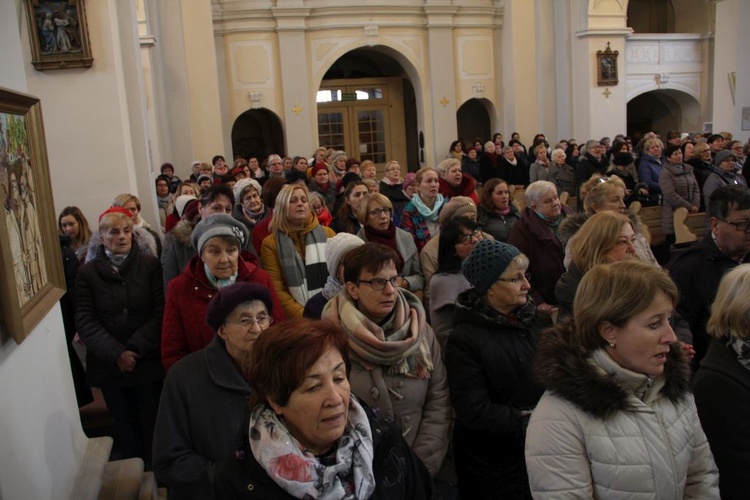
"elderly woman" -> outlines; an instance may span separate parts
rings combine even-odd
[[[470,218],[461,216],[449,220],[444,224],[439,239],[437,267],[429,282],[429,313],[430,323],[444,353],[447,340],[453,329],[453,321],[456,299],[460,293],[470,288],[470,284],[461,272],[461,264],[469,255],[476,244],[485,238],[478,222]]]
[[[584,197],[583,204],[585,212],[568,217],[560,226],[560,237],[565,245],[565,267],[569,266],[571,253],[570,248],[580,227],[594,214],[604,211],[612,211],[627,215],[631,222],[635,235],[633,242],[635,246],[636,256],[639,260],[657,265],[657,261],[645,236],[642,222],[636,213],[628,212],[624,202],[625,196],[625,184],[616,176],[603,177],[595,175],[581,187],[581,192]]]
[[[410,233],[414,239],[418,252],[422,249],[431,238],[439,233],[438,215],[445,201],[443,195],[439,193],[439,179],[438,172],[430,167],[423,167],[416,174],[417,192],[412,196],[411,200],[404,209],[400,227]]]
[[[301,185],[288,185],[283,187],[277,198],[272,222],[270,228],[271,234],[263,240],[261,251],[261,264],[270,276],[283,308],[284,314],[288,317],[300,317],[309,298],[322,290],[326,282],[328,275],[325,259],[325,244],[327,239],[334,236],[335,232],[329,228],[320,225],[317,218],[311,212],[308,189]]]
[[[394,220],[399,227],[404,209],[411,199],[411,195],[406,193],[406,187],[404,181],[401,176],[401,168],[397,161],[391,161],[385,164],[384,177],[380,180],[379,187],[379,192],[387,196],[394,206]]]
[[[175,192],[173,201],[167,209],[168,215],[165,224],[165,233],[170,232],[180,221],[182,217],[182,211],[185,207],[185,203],[179,204],[178,200],[182,196],[189,196],[197,199],[200,189],[197,185],[189,181],[185,181],[180,183],[177,187]],[[184,201],[186,198],[182,198]]]
[[[731,151],[727,150],[723,150],[716,154],[715,161],[715,167],[712,174],[709,175],[703,187],[703,194],[705,205],[707,227],[709,223],[710,198],[712,193],[719,187],[727,185],[739,185],[747,188],[748,184],[744,177],[737,172],[735,163],[737,156]]]
[[[456,414],[453,441],[459,490],[462,498],[527,498],[529,494],[523,451],[526,422],[542,394],[542,390],[533,380],[530,366],[536,350],[536,341],[540,331],[551,324],[549,316],[539,314],[529,295],[530,285],[527,278],[528,259],[513,246],[493,240],[479,241],[462,265],[463,274],[473,287],[459,295],[456,303],[455,328],[448,339],[446,358],[452,403]]]
[[[344,201],[336,216],[332,221],[330,226],[336,233],[345,232],[352,234],[357,234],[361,228],[361,225],[357,214],[362,199],[368,194],[369,190],[364,182],[358,180],[350,182],[346,187],[343,195]]]
[[[549,169],[549,180],[555,184],[560,194],[566,192],[571,196],[575,194],[575,167],[566,162],[567,157],[564,149],[554,149],[551,154],[551,163]]]
[[[491,179],[499,177],[498,164],[498,153],[494,142],[489,141],[484,144],[484,152],[480,158],[479,162],[480,176],[480,180],[484,183],[488,182]]]
[[[662,205],[662,229],[666,237],[666,244],[670,245],[676,242],[674,223],[674,211],[678,208],[683,207],[688,209],[689,213],[698,213],[700,205],[700,191],[697,181],[694,176],[692,166],[683,163],[683,154],[679,146],[668,146],[665,150],[664,154],[666,161],[659,177],[659,183],[661,188],[663,200]]]
[[[472,178],[476,181],[481,180],[479,165],[478,151],[481,151],[481,146],[479,150],[475,147],[471,147],[461,161],[462,173]]]
[[[528,166],[518,160],[512,147],[508,146],[502,149],[502,155],[498,160],[498,171],[496,176],[507,180],[512,185],[519,189],[524,187],[529,184],[529,175]]]
[[[134,222],[134,226],[145,230],[153,237],[157,252],[157,258],[161,255],[162,246],[160,238],[156,231],[152,229],[150,225],[144,220],[140,214],[141,212],[141,204],[139,198],[134,195],[125,193],[117,196],[113,201],[112,206],[117,207],[122,207],[131,212]]]
[[[360,165],[360,173],[363,180],[370,179],[377,182],[377,168],[375,164],[372,160],[363,160]]]
[[[79,261],[83,263],[87,253],[92,234],[88,224],[87,220],[82,212],[78,207],[68,206],[63,209],[60,213],[58,219],[59,230],[61,234],[67,235],[70,239],[70,247],[75,253]]]
[[[415,292],[424,289],[424,282],[418,253],[412,237],[405,230],[395,227],[393,220],[393,207],[389,199],[381,194],[372,194],[365,197],[359,205],[357,214],[362,225],[362,229],[357,234],[364,242],[380,243],[396,251],[398,255],[397,267],[401,272],[401,278],[398,283],[398,287]]]
[[[233,189],[236,202],[231,215],[237,220],[242,222],[250,232],[257,224],[270,215],[270,212],[262,201],[261,197],[262,193],[262,188],[257,180],[248,178],[240,180],[236,183]]]
[[[249,425],[244,425],[240,448],[223,463],[214,481],[214,498],[235,499],[253,497],[265,499],[288,498],[363,499],[431,499],[435,495],[430,477],[424,466],[404,441],[395,425],[366,408],[351,391],[348,376],[351,367],[346,334],[331,323],[305,319],[295,319],[273,327],[256,341],[249,363],[248,379],[252,389]]]
[[[330,180],[328,168],[324,163],[316,163],[311,170],[311,177],[307,187],[310,192],[317,192],[324,198],[326,206],[329,212],[333,212],[333,208],[336,198],[336,183],[332,180]]]
[[[390,248],[374,243],[369,243],[348,252],[344,259],[345,290],[328,302],[322,317],[333,321],[348,334],[354,368],[351,374],[352,391],[380,416],[390,419],[400,428],[405,439],[433,476],[437,473],[448,448],[448,434],[452,418],[445,370],[439,345],[425,318],[425,312],[418,298],[397,285],[401,280],[397,271],[398,254]]]
[[[693,158],[687,161],[694,169],[694,174],[698,182],[702,193],[705,182],[714,170],[713,165],[714,165],[710,146],[705,142],[701,142],[694,145]],[[700,210],[703,211],[703,206]]]
[[[122,458],[141,457],[150,466],[154,426],[164,374],[160,361],[159,348],[164,299],[161,265],[156,257],[141,253],[133,237],[133,222],[128,211],[120,207],[113,207],[104,212],[99,219],[100,244],[93,260],[79,268],[75,290],[75,319],[77,330],[87,349],[86,368],[87,386],[100,388],[109,411],[115,422],[115,440]]]
[[[316,192],[310,192],[310,198],[309,200],[311,211],[317,219],[320,225],[328,227],[333,222],[333,218],[326,205],[325,200],[321,194]]]
[[[273,299],[268,289],[255,283],[240,282],[220,289],[209,303],[204,320],[216,334],[206,347],[185,357],[170,370],[165,381],[156,422],[154,445],[154,469],[158,482],[169,489],[169,499],[210,499],[213,495],[212,483],[218,464],[233,451],[236,435],[249,417],[248,399],[251,392],[245,378],[254,341],[272,324]]]
[[[659,177],[664,167],[662,155],[663,145],[659,138],[653,137],[645,141],[644,146],[644,152],[638,167],[638,175],[641,182],[645,183],[649,191],[649,200],[652,205],[658,205],[661,192],[661,188],[659,184]]]
[[[439,192],[446,200],[456,196],[463,196],[470,197],[476,203],[478,203],[478,198],[476,192],[476,180],[470,176],[462,174],[462,168],[461,161],[454,158],[449,158],[441,162],[436,169],[439,176]]]
[[[537,377],[547,388],[528,424],[525,454],[531,489],[535,498],[719,498],[718,474],[690,392],[689,369],[669,320],[677,300],[678,290],[666,272],[636,259],[593,267],[582,279],[574,303],[574,321],[540,335],[536,360]]]
[[[557,301],[554,292],[555,285],[564,271],[564,248],[559,236],[560,224],[572,211],[560,202],[555,185],[548,181],[538,181],[529,185],[525,192],[527,206],[524,210],[520,220],[513,225],[508,241],[530,259],[531,294],[541,311],[550,314],[554,312]]]
[[[480,201],[477,208],[478,212],[477,216],[477,220],[481,226],[483,231],[489,234],[496,240],[506,242],[508,239],[512,227],[520,218],[519,212],[515,205],[510,201],[509,187],[506,181],[496,178],[492,178],[484,184],[480,193]]]
[[[329,180],[335,184],[336,189],[340,189],[344,175],[346,175],[346,170],[347,154],[343,151],[332,151],[330,158],[330,165]]]
[[[556,286],[555,290],[559,311],[556,321],[561,322],[572,315],[574,298],[579,284],[585,273],[598,264],[615,262],[629,258],[635,258],[635,234],[632,223],[626,215],[612,211],[606,210],[595,214],[588,218],[578,231],[570,246],[570,253],[571,261],[566,272],[562,275]]]
[[[535,161],[530,165],[529,170],[530,182],[534,182],[538,180],[543,180],[552,181],[550,174],[550,168],[551,164],[548,155],[547,147],[543,141],[534,148]]]
[[[707,326],[708,333],[713,337],[706,355],[701,362],[694,380],[693,389],[700,419],[720,471],[719,484],[722,499],[741,499],[747,495],[747,474],[750,469],[750,431],[747,426],[750,416],[750,341],[750,306],[747,301],[750,296],[750,265],[741,265],[727,273],[721,280]]]
[[[166,370],[190,353],[206,348],[215,336],[215,332],[204,320],[209,302],[218,291],[237,282],[250,282],[259,284],[268,289],[274,304],[272,313],[274,320],[281,321],[284,317],[269,274],[258,266],[258,258],[243,249],[248,237],[246,226],[227,214],[213,214],[200,221],[192,232],[191,243],[198,253],[189,262],[184,271],[168,283],[162,333],[162,360]]]

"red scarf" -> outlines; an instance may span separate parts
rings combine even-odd
[[[398,256],[398,261],[396,264],[397,269],[403,269],[404,263],[403,259],[397,247],[396,237],[396,228],[392,221],[391,221],[388,228],[384,231],[371,228],[368,224],[364,226],[366,238],[368,242],[381,244],[393,249]]]

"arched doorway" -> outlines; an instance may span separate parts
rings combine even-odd
[[[457,125],[458,137],[464,144],[467,148],[471,146],[475,138],[479,138],[486,142],[492,137],[491,116],[494,116],[494,107],[489,100],[482,98],[483,99],[472,98],[463,103],[457,111]]]
[[[627,131],[629,136],[636,137],[648,131],[655,131],[665,138],[668,131],[673,130],[682,132],[701,131],[702,127],[700,103],[692,96],[684,92],[670,89],[660,89],[651,91],[637,96],[627,103]]]
[[[418,168],[420,150],[416,112],[417,106],[414,88],[406,72],[397,59],[388,53],[391,49],[379,46],[354,49],[340,57],[326,72],[317,94],[318,136],[320,145],[346,151],[349,156],[363,161],[369,159],[375,163],[381,173],[386,161],[397,160],[404,169],[414,170]]]
[[[271,153],[276,153],[283,156],[286,154],[282,124],[280,118],[273,112],[264,108],[247,110],[239,116],[234,122],[231,135],[234,158],[243,157],[243,158],[256,157],[261,161]]]

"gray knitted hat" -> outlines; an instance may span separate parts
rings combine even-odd
[[[475,246],[470,254],[464,261],[462,265],[462,272],[467,279],[481,295],[485,294],[507,268],[512,261],[520,252],[516,247],[496,240],[488,240],[480,240]]]
[[[233,238],[237,240],[241,249],[245,246],[245,242],[248,241],[249,234],[246,226],[229,215],[225,214],[212,214],[201,220],[196,226],[191,237],[191,241],[198,254],[196,255],[201,255],[203,247],[209,239],[218,236],[225,236]]]
[[[336,234],[334,237],[326,239],[325,256],[330,277],[336,278],[338,267],[344,256],[348,251],[359,246],[364,245],[364,241],[356,235],[343,232]]]

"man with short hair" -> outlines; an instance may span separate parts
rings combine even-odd
[[[165,237],[161,259],[164,271],[163,275],[165,288],[168,282],[182,272],[192,257],[196,255],[196,250],[192,245],[191,238],[193,230],[198,220],[181,220]],[[226,185],[215,185],[201,196],[198,208],[199,217],[205,217],[212,214],[219,213],[231,215],[235,201],[233,191]],[[246,247],[242,250],[248,250],[255,255],[255,253],[248,241]]]
[[[667,267],[680,292],[676,311],[681,319],[689,324],[689,333],[681,323],[675,329],[683,342],[690,343],[690,332],[695,350],[695,356],[692,361],[692,367],[695,372],[709,345],[709,338],[706,332],[706,325],[719,283],[724,274],[738,265],[750,262],[750,190],[744,186],[734,185],[727,185],[718,188],[711,194],[709,211],[710,221],[710,231],[701,241],[693,243],[687,247],[674,251]]]
[[[606,167],[603,163],[603,159],[605,147],[598,140],[587,140],[585,154],[580,156],[580,160],[578,165],[575,170],[574,183],[575,181],[575,191],[574,195],[578,199],[579,210],[582,209],[582,201],[579,194],[579,190],[581,185],[590,179],[592,175],[597,174],[604,176],[606,171]]]

